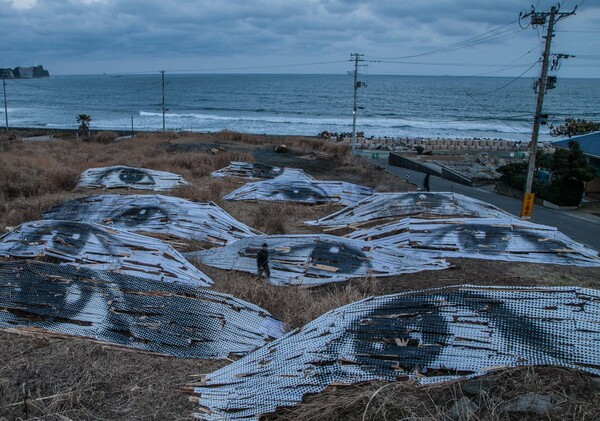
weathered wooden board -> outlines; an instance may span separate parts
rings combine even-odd
[[[353,232],[349,237],[388,247],[418,250],[433,256],[544,263],[581,266],[600,266],[600,259],[597,252],[574,241],[553,227],[526,222],[515,218],[464,218],[429,220],[407,218],[399,221]]]
[[[199,252],[184,254],[191,259],[196,259],[204,264],[222,269],[257,273],[256,255],[262,244],[268,244],[271,275],[268,282],[277,285],[298,285],[311,286],[369,276],[382,277],[428,270],[446,269],[449,265],[442,259],[420,257],[417,253],[410,250],[402,251],[370,244],[359,240],[352,240],[329,235],[274,235],[249,237],[227,246]]]
[[[58,259],[66,264],[78,267],[85,267],[141,277],[158,281],[181,283],[199,287],[207,287],[213,284],[211,279],[185,259],[181,254],[164,242],[148,237],[119,230],[96,224],[68,221],[43,220],[23,224],[0,238],[0,256],[10,258],[30,258],[49,257]]]
[[[113,167],[92,168],[85,171],[80,175],[77,181],[77,187],[86,188],[125,188],[145,190],[162,191],[169,190],[182,185],[188,184],[181,176],[173,173],[142,168],[134,168],[123,166],[111,166]]]
[[[471,198],[460,194],[447,192],[408,192],[406,193],[377,193],[355,204],[317,220],[304,222],[308,225],[339,227],[358,226],[369,223],[376,222],[382,223],[388,220],[395,220],[412,216],[423,218],[440,218],[463,217],[475,218],[486,217],[515,217],[488,203]]]
[[[600,375],[600,291],[573,287],[477,287],[467,285],[369,298],[335,309],[236,362],[205,376],[195,390],[200,407],[196,417],[206,420],[239,419],[254,420],[281,407],[298,405],[306,395],[318,393],[333,384],[351,384],[374,380],[397,381],[412,379],[424,383],[448,381],[465,376],[476,376],[498,367],[552,365],[573,368]]]
[[[22,330],[41,329],[48,334],[66,334],[86,337],[120,346],[185,358],[202,358],[221,359],[245,354],[284,334],[284,325],[260,307],[225,294],[175,283],[171,284],[104,271],[30,261],[0,262],[0,329]]]
[[[174,197],[161,195],[111,195],[107,194],[76,199],[56,206],[44,213],[44,219],[65,220],[102,224],[127,231],[160,236],[205,241],[219,245],[224,245],[249,236],[260,235],[261,233],[236,220],[230,215],[214,203],[198,203]]]

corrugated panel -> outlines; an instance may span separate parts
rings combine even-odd
[[[229,166],[220,169],[211,173],[211,176],[216,177],[228,177],[251,178],[259,178],[272,179],[282,174],[284,168],[254,163],[232,161]]]
[[[77,187],[86,188],[125,188],[145,190],[162,191],[169,190],[182,185],[189,184],[179,175],[167,172],[153,170],[142,168],[134,168],[123,166],[111,166],[113,167],[94,168],[84,171],[79,177],[77,183]]]
[[[409,250],[405,252],[378,246],[374,246],[358,240],[352,240],[329,235],[275,235],[267,236],[249,237],[225,247],[198,252],[185,254],[188,258],[195,259],[204,264],[222,269],[257,273],[256,255],[263,242],[268,244],[271,275],[269,282],[276,285],[302,285],[311,286],[334,282],[340,282],[355,278],[369,276],[382,277],[428,270],[437,270],[449,267],[444,260],[424,258]]]
[[[459,194],[447,192],[409,192],[407,193],[377,193],[351,206],[317,220],[304,222],[308,225],[344,227],[357,227],[361,225],[377,221],[382,222],[386,220],[403,218],[411,216],[418,216],[422,218],[439,218],[462,217],[476,218],[485,217],[513,217],[513,216],[488,203]]]
[[[255,163],[241,162],[231,162],[229,166],[213,172],[210,174],[214,177],[231,177],[248,178],[271,179],[282,176],[299,179],[312,180],[314,178],[302,170],[293,168],[284,168]]]
[[[462,286],[369,298],[335,309],[236,362],[204,377],[194,392],[199,396],[200,412],[195,416],[207,420],[237,419],[254,420],[281,407],[298,405],[305,395],[319,393],[332,384],[352,384],[371,380],[398,381],[413,379],[423,383],[446,381],[464,376],[480,375],[490,370],[505,367],[551,365],[574,368],[600,375],[600,292],[576,287],[526,288]]]
[[[73,266],[104,270],[166,282],[177,282],[199,287],[206,287],[212,285],[212,280],[188,261],[168,244],[152,238],[110,228],[101,225],[67,221],[42,220],[19,225],[15,230],[0,237],[0,257],[25,258],[51,257]]]
[[[486,218],[427,220],[405,218],[407,219],[353,232],[349,238],[364,240],[387,247],[418,250],[433,256],[442,257],[475,258],[490,260],[517,261],[582,266],[600,266],[600,259],[597,252],[574,241],[560,232],[556,228],[527,222],[516,219]]]
[[[330,202],[348,205],[358,202],[375,193],[374,189],[345,182],[333,181],[323,181],[299,179],[282,175],[284,176],[269,180],[249,183],[223,197],[227,200],[247,200],[270,201],[285,201],[310,204],[326,203]]]
[[[224,245],[249,236],[257,235],[261,233],[236,220],[226,212],[214,203],[197,203],[174,197],[159,195],[99,195],[72,200],[56,206],[44,213],[44,219],[65,220],[103,224],[127,231],[164,237],[173,237],[205,241],[220,245]]]
[[[0,329],[42,329],[51,333],[74,335],[91,338],[115,345],[185,358],[226,358],[235,355],[243,355],[284,334],[284,325],[262,308],[225,294],[178,284],[170,284],[104,271],[28,261],[0,262]]]

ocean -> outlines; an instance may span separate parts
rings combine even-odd
[[[166,129],[212,132],[226,129],[243,132],[288,135],[316,135],[325,130],[338,133],[351,132],[352,117],[353,83],[351,75],[224,74],[206,75],[166,74],[165,79]],[[368,85],[358,91],[357,130],[369,137],[484,138],[526,141],[530,139],[536,95],[532,88],[533,78],[454,77],[363,75],[360,79]],[[6,80],[9,126],[60,129],[77,128],[76,115],[85,113],[92,117],[91,130],[131,130],[132,118],[134,130],[158,130],[162,128],[162,86],[160,73],[139,75],[120,75],[52,76],[48,79]],[[568,117],[599,120],[600,79],[559,79],[556,88],[546,94],[544,112],[549,114],[548,122],[559,125]],[[548,126],[542,126],[540,140],[550,140]],[[1,106],[0,125],[4,126],[5,116]]]

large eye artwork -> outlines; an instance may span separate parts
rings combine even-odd
[[[110,186],[131,185],[155,185],[155,179],[147,172],[139,169],[131,168],[110,168],[101,173],[98,177],[97,183],[110,187]]]
[[[467,320],[473,320],[481,326],[487,326],[491,334],[498,336],[497,349],[488,349],[493,357],[505,345],[510,347],[517,343],[521,349],[542,350],[557,359],[570,359],[569,352],[565,352],[565,348],[555,346],[557,338],[553,335],[552,330],[545,329],[531,317],[520,317],[522,312],[508,304],[504,299],[477,292],[467,291],[435,295],[407,296],[393,298],[383,305],[376,307],[357,318],[346,331],[353,336],[352,344],[354,356],[359,364],[372,367],[385,373],[401,370],[409,373],[416,371],[427,376],[436,375],[457,375],[472,365],[463,358],[455,358],[456,352],[451,350],[457,343],[455,338],[461,336],[461,332],[469,337]],[[459,347],[465,348],[468,342],[464,341]],[[445,358],[441,358],[447,349],[449,353]]]
[[[488,225],[470,225],[470,224],[461,228],[458,232],[459,243],[465,252],[490,253],[494,253],[506,251],[511,238],[511,231],[501,227],[495,227]]]
[[[133,227],[143,224],[151,220],[158,220],[162,222],[167,222],[171,219],[167,211],[157,206],[130,206],[122,210],[116,211],[110,218],[115,224]]]
[[[282,195],[285,199],[290,201],[315,202],[319,202],[326,201],[329,196],[324,190],[320,188],[315,186],[305,187],[300,187],[290,186],[286,185],[285,187],[275,190],[271,192],[271,196],[275,196]]]
[[[520,348],[528,347],[534,350],[540,350],[558,359],[570,360],[573,356],[570,347],[556,346],[562,341],[554,335],[552,328],[548,329],[548,320],[540,319],[533,317],[522,317],[522,311],[516,310],[509,302],[516,302],[525,305],[522,300],[504,300],[497,298],[490,298],[488,295],[467,290],[460,298],[460,304],[477,314],[486,319],[489,326],[496,327],[507,344],[519,344]],[[536,319],[543,323],[536,323]]]
[[[46,242],[46,248],[50,247],[55,250],[60,251],[67,255],[76,255],[82,251],[93,238],[97,239],[97,244],[106,252],[112,253],[111,239],[112,241],[114,236],[92,225],[66,221],[54,221],[44,227],[39,227],[35,229],[27,234],[26,242],[17,243],[12,247],[11,252],[18,256],[21,253],[28,253],[33,243],[34,246]],[[46,238],[51,235],[49,239]]]
[[[564,248],[564,244],[545,238],[541,234],[521,229],[513,229],[509,227],[488,225],[484,224],[466,224],[457,230],[459,245],[466,252],[472,252],[486,254],[492,254],[502,252],[541,252],[554,250]],[[448,233],[453,232],[457,228],[447,227],[437,237],[445,237]]]
[[[353,274],[371,268],[371,263],[367,256],[360,250],[351,246],[338,242],[324,241],[326,242],[310,243],[291,246],[290,255],[296,254],[309,255],[308,260],[309,266],[306,273],[309,274],[326,273],[330,276],[333,274]]]
[[[481,224],[475,224],[453,225],[437,227],[430,232],[420,244],[426,247],[430,246],[434,249],[439,248],[440,243],[446,247],[450,247],[455,250],[470,253],[481,253],[486,254],[502,252],[506,251],[513,235],[510,229],[503,227]]]
[[[64,267],[49,270],[50,264],[26,264],[12,270],[9,266],[3,266],[2,271],[9,271],[14,270],[21,275],[14,299],[14,303],[21,303],[25,312],[31,315],[30,322],[40,322],[44,328],[50,328],[54,325],[61,326],[68,326],[67,329],[87,329],[95,323],[99,323],[98,316],[105,320],[109,317],[107,304],[114,296],[116,288],[105,288],[104,283],[90,282],[85,273],[79,274],[79,269]],[[62,331],[60,327],[56,330]]]
[[[386,304],[367,312],[362,316],[358,318],[345,330],[355,338],[351,341],[353,348],[352,355],[356,356],[357,362],[362,365],[374,367],[376,371],[386,373],[400,369],[406,372],[418,372],[426,375],[430,368],[434,367],[445,347],[450,341],[451,334],[448,329],[447,322],[434,300],[427,296],[419,297],[417,296],[391,300]]]
[[[260,164],[253,164],[253,168],[252,173],[253,177],[260,178],[267,178],[271,179],[281,175],[282,169],[278,167],[274,167],[266,165]]]

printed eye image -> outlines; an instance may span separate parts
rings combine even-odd
[[[564,244],[545,238],[540,234],[523,230],[513,230],[509,228],[483,224],[468,224],[458,228],[453,226],[443,227],[432,231],[430,238],[420,244],[423,246],[431,245],[432,248],[441,243],[447,245],[455,245],[457,251],[491,254],[508,251],[516,252],[521,250],[536,251],[549,251],[564,248]]]
[[[112,247],[111,242],[116,241],[111,235],[92,225],[66,221],[53,221],[51,224],[44,227],[40,227],[28,234],[26,241],[16,242],[10,249],[10,254],[17,256],[24,256],[37,255],[42,252],[44,248],[50,247],[54,250],[60,251],[68,255],[78,254],[87,247],[92,237],[97,239],[97,243],[105,252],[112,253]],[[46,244],[41,249],[39,244]],[[50,240],[46,239],[51,235]]]
[[[156,180],[148,173],[139,169],[129,168],[111,168],[99,175],[97,182],[106,186],[133,185],[139,184],[150,185],[154,185]]]
[[[150,220],[159,220],[162,222],[167,222],[171,219],[167,211],[157,206],[131,206],[122,211],[115,212],[111,217],[112,223],[122,224],[128,226],[134,226],[142,224]]]
[[[319,269],[319,266],[324,267],[332,267],[336,268],[336,273],[351,274],[366,270],[371,267],[371,263],[365,254],[360,250],[350,246],[341,243],[331,242],[321,242],[317,243],[311,243],[292,246],[289,253],[286,253],[287,257],[297,255],[308,256],[308,273],[322,272],[327,270]],[[277,251],[273,253],[276,255]]]
[[[286,187],[272,191],[270,194],[271,197],[276,197],[282,195],[286,200],[295,201],[321,201],[325,200],[328,196],[326,192],[322,189],[318,187],[313,186],[309,187],[295,187],[292,185],[290,186],[286,185]]]
[[[278,167],[274,167],[266,165],[254,163],[252,172],[253,177],[262,178],[274,178],[282,174],[282,169]]]

